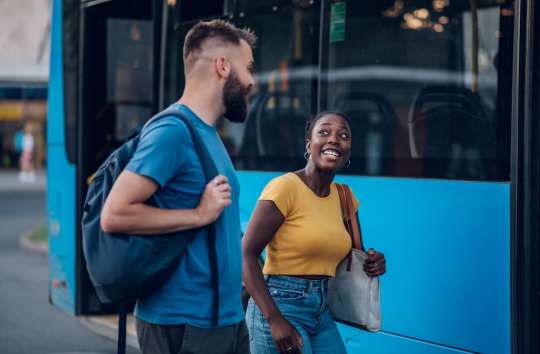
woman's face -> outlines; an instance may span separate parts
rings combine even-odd
[[[339,115],[329,114],[316,121],[312,133],[311,140],[307,140],[306,147],[315,166],[322,170],[329,172],[337,171],[345,165],[350,156],[351,144],[351,136],[350,127],[346,120]]]

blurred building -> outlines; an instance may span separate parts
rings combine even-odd
[[[46,141],[45,137],[47,113],[47,86],[49,77],[51,0],[1,0],[0,5],[0,168],[16,167],[18,162],[14,144],[14,136],[17,131],[26,128],[33,134],[35,143],[34,156],[37,167],[44,166],[46,159]]]

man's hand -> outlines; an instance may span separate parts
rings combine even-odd
[[[228,183],[228,179],[224,175],[219,175],[207,184],[200,201],[199,205],[196,210],[200,217],[203,225],[209,224],[215,221],[221,214],[225,207],[231,205],[231,187]]]
[[[383,254],[375,251],[371,247],[368,251],[368,257],[365,261],[363,265],[363,269],[367,275],[371,277],[383,275],[386,271],[386,260]]]

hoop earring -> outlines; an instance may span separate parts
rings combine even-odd
[[[349,167],[351,163],[350,160],[349,158],[347,162],[347,163],[349,163],[344,166],[345,168]]]
[[[309,153],[306,151],[304,154],[304,158],[307,160],[309,160]]]

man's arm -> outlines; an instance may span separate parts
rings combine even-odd
[[[153,179],[124,169],[114,184],[105,202],[101,215],[101,227],[107,233],[120,233],[141,235],[160,234],[190,229],[206,225],[215,221],[220,215],[224,208],[231,204],[231,188],[226,177],[219,174],[214,180],[207,184],[198,207],[193,209],[165,209],[157,208],[144,204],[155,192],[159,188],[159,184]]]

